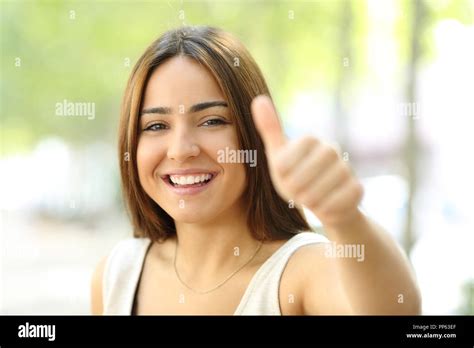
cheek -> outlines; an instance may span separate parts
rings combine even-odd
[[[245,163],[218,163],[222,168],[224,174],[223,179],[226,189],[229,193],[232,192],[233,194],[240,193],[244,191],[247,184],[247,175],[245,166],[249,165]],[[229,146],[229,149],[238,149],[238,147],[233,147]]]
[[[148,184],[147,180],[153,179],[153,172],[159,163],[162,159],[164,155],[164,150],[157,144],[155,142],[147,141],[148,139],[140,138],[138,143],[137,152],[137,165],[140,182],[145,189],[146,190]]]
[[[219,151],[224,151],[227,149],[225,148],[237,150],[239,149],[239,143],[237,135],[236,130],[232,128],[229,128],[225,131],[214,134],[204,136],[198,139],[201,151],[211,156],[214,161],[218,162]]]
[[[246,175],[245,166],[249,164],[235,163],[219,162],[218,150],[222,150],[225,151],[227,147],[230,150],[241,150],[235,128],[230,130],[227,132],[223,132],[220,136],[213,139],[212,145],[213,160],[221,166],[225,174],[223,180],[225,182],[225,186],[228,193],[232,192],[233,195],[240,194],[244,191],[247,183],[246,180]]]
[[[227,163],[222,165],[221,163],[224,173],[222,184],[223,183],[224,194],[228,199],[233,200],[237,199],[243,194],[246,189],[247,185],[245,166],[247,164],[237,163]]]

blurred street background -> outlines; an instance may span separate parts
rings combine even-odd
[[[415,270],[422,293],[424,314],[474,314],[474,160],[474,0],[175,1],[0,1],[0,117],[0,314],[89,314],[90,282],[94,266],[119,240],[131,236],[131,229],[121,201],[116,143],[120,102],[126,81],[137,59],[148,45],[164,31],[184,25],[210,25],[220,27],[236,35],[251,52],[265,75],[289,138],[309,133],[338,144],[365,186],[364,211],[387,229],[406,251]],[[93,114],[65,116],[62,106],[70,102],[94,105]]]

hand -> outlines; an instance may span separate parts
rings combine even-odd
[[[287,201],[291,200],[298,204],[302,204],[312,211],[325,226],[334,226],[346,222],[359,211],[358,206],[363,194],[362,186],[347,164],[333,147],[311,136],[306,136],[290,142],[286,139],[281,128],[276,111],[271,100],[268,96],[261,95],[256,97],[252,102],[251,109],[254,122],[263,141],[269,164],[272,181],[278,193]]]

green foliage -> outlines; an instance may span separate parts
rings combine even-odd
[[[120,100],[131,68],[147,45],[164,31],[185,24],[218,26],[233,33],[243,41],[260,65],[279,105],[287,105],[297,89],[326,89],[330,95],[335,88],[342,64],[341,40],[349,40],[353,49],[351,59],[352,77],[356,82],[370,70],[366,63],[368,20],[367,2],[358,0],[350,1],[351,23],[349,37],[340,37],[343,24],[342,8],[345,1],[242,1],[156,1],[92,1],[74,2],[46,1],[1,1],[1,70],[0,99],[3,145],[6,153],[30,149],[39,138],[51,135],[59,136],[74,144],[79,144],[97,139],[115,140]],[[428,53],[433,27],[439,20],[454,18],[464,23],[472,23],[472,2],[461,0],[427,2],[428,29],[424,36]],[[96,102],[96,116],[94,120],[60,117],[55,115],[55,104],[64,100],[75,102]],[[407,18],[412,1],[400,0],[395,3],[400,13],[397,26],[400,59],[405,60],[409,25]],[[21,59],[21,66],[15,66],[17,59]]]

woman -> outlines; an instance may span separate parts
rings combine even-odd
[[[421,297],[406,258],[389,236],[359,211],[358,206],[362,196],[362,186],[332,147],[312,137],[304,137],[291,142],[285,139],[265,81],[257,65],[240,42],[228,33],[209,27],[185,27],[165,33],[148,48],[134,67],[124,95],[119,130],[119,153],[123,191],[134,229],[134,237],[120,242],[95,270],[92,283],[92,313],[97,314],[294,314],[419,314]],[[312,231],[301,212],[302,204],[312,211],[322,223],[328,239]],[[355,258],[345,253],[330,253],[339,246],[362,246],[363,258]]]

